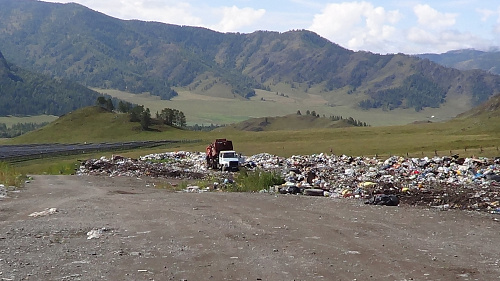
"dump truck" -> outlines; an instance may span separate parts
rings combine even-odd
[[[233,146],[232,141],[225,139],[216,139],[213,143],[209,144],[206,149],[206,158],[207,168],[215,169],[219,169],[223,171],[239,171],[239,157],[237,153],[233,150]]]

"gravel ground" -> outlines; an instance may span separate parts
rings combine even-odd
[[[128,177],[81,176],[35,176],[34,180],[16,192],[8,192],[8,198],[0,199],[0,280],[498,280],[500,276],[500,216],[495,214],[431,208],[413,207],[403,204],[397,207],[365,205],[362,200],[283,194],[206,192],[202,193],[174,192],[154,187],[154,179]]]

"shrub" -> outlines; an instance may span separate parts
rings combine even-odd
[[[249,171],[242,169],[239,173],[233,185],[226,188],[228,191],[239,192],[256,192],[265,189],[269,188],[271,186],[284,183],[284,180],[278,172],[268,172],[260,170]]]
[[[75,172],[79,165],[79,163],[75,161],[69,162],[64,161],[60,162],[55,162],[51,164],[46,166],[43,170],[42,174],[57,175],[70,175],[75,174]]]
[[[1,183],[7,186],[12,186],[21,187],[24,182],[26,176],[21,174],[15,170],[12,166],[6,163],[2,162],[0,162],[0,183]]]

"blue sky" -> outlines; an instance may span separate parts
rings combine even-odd
[[[195,0],[78,0],[66,1],[50,0],[47,2],[75,2],[114,17],[122,19],[135,19],[168,23],[182,25],[199,26],[222,32],[233,32],[250,33],[257,30],[264,30],[284,32],[295,29],[305,29],[310,30],[348,49],[358,51],[362,50],[381,54],[392,53],[414,54],[419,53],[441,53],[451,50],[470,48],[486,50],[500,46],[500,0],[439,0],[429,1],[407,0],[336,1],[332,0],[239,0],[231,1],[213,0],[209,1]]]

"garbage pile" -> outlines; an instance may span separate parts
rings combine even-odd
[[[80,167],[76,174],[119,176],[140,177],[152,177],[178,178],[187,179],[201,179],[205,176],[203,163],[198,161],[199,153],[178,152],[180,153],[169,153],[154,155],[150,155],[144,156],[139,159],[135,159],[118,156],[112,156],[110,160],[103,156],[99,159],[89,159],[81,163]]]
[[[397,205],[401,202],[403,204],[428,206],[444,209],[450,208],[496,212],[500,213],[500,159],[476,158],[460,158],[456,156],[413,158],[406,158],[394,156],[384,160],[375,158],[320,154],[308,155],[296,155],[286,158],[266,153],[262,153],[245,158],[242,165],[247,169],[280,172],[284,181],[283,185],[270,187],[268,191],[290,194],[300,194],[332,197],[337,198],[356,198],[365,200],[367,204]],[[223,178],[225,173],[206,169],[204,153],[179,151],[148,155],[135,159],[114,156],[110,158],[90,159],[82,163],[78,174],[140,177],[144,176],[192,179],[206,179],[216,174]]]
[[[325,195],[333,197],[369,199],[364,203],[371,204],[380,204],[388,201],[387,205],[395,205],[389,196],[384,200],[380,200],[380,195],[395,195],[403,203],[413,205],[422,205],[445,209],[451,208],[500,212],[500,159],[448,157],[418,158],[406,158],[394,156],[384,160],[369,158],[320,154],[308,156],[294,156],[282,160],[288,172],[285,176],[285,186],[294,190],[296,186],[300,189],[319,188],[325,191]]]

